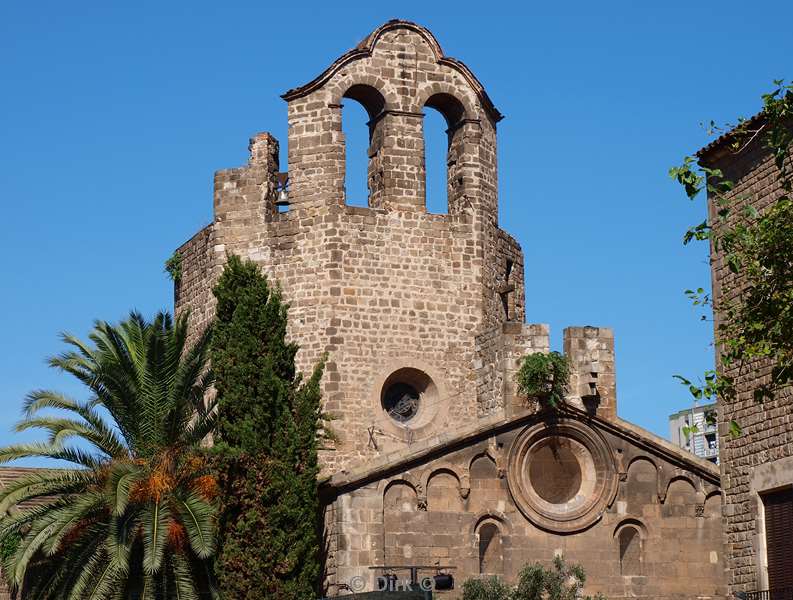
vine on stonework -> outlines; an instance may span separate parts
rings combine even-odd
[[[758,118],[742,119],[734,126],[720,128],[711,123],[710,132],[720,133],[730,130],[729,150],[738,157],[752,144],[761,143],[773,156],[779,193],[759,212],[747,195],[732,195],[735,186],[720,170],[697,164],[696,157],[686,156],[681,166],[670,168],[669,175],[683,186],[689,199],[693,200],[706,191],[714,209],[709,218],[687,230],[682,242],[705,241],[710,242],[713,256],[720,252],[732,277],[723,279],[718,301],[703,288],[685,291],[695,306],[707,306],[720,317],[714,336],[719,359],[717,370],[706,371],[699,384],[679,375],[674,376],[688,387],[695,399],[734,399],[736,395],[736,379],[757,365],[757,361],[771,361],[770,381],[758,384],[752,391],[755,401],[773,399],[779,390],[793,383],[793,197],[793,179],[791,175],[791,145],[793,141],[793,85],[777,80],[773,91],[763,95],[763,109]],[[740,425],[732,420],[729,430],[733,436],[740,435]]]
[[[166,261],[164,267],[165,272],[167,273],[172,281],[177,282],[181,279],[182,271],[182,256],[177,250]]]

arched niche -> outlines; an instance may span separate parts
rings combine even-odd
[[[627,480],[623,488],[623,497],[627,502],[628,513],[642,514],[646,505],[658,504],[658,475],[656,465],[649,459],[641,457],[634,460],[629,464],[627,472]]]
[[[643,541],[639,529],[632,525],[628,525],[621,528],[617,536],[620,560],[620,571],[623,576],[635,576],[642,575],[642,547]]]
[[[677,517],[681,518],[694,517],[696,514],[696,506],[699,505],[696,489],[692,481],[684,477],[678,477],[671,480],[667,488],[665,500],[662,509],[662,515],[665,517]]]
[[[460,482],[459,478],[455,472],[447,468],[443,468],[433,471],[428,480],[427,487],[427,501],[428,511],[433,512],[448,512],[461,513],[465,511],[465,505],[460,493]]]
[[[500,524],[497,520],[490,518],[486,518],[477,525],[475,538],[477,546],[477,552],[479,571],[480,575],[502,575],[504,572],[504,560],[503,537]]]
[[[412,485],[402,480],[398,480],[390,483],[384,491],[383,504],[385,514],[392,513],[397,513],[416,512],[418,509],[418,499],[416,491]]]
[[[706,497],[704,509],[704,516],[707,518],[718,519],[722,519],[722,494],[718,491],[710,494]]]

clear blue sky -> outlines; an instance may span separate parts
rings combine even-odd
[[[244,164],[250,134],[270,130],[286,145],[286,106],[278,94],[308,81],[377,26],[390,18],[412,19],[433,30],[447,55],[463,60],[476,73],[506,118],[499,125],[500,223],[522,243],[526,259],[527,321],[551,324],[553,345],[558,348],[565,325],[613,326],[616,335],[619,415],[662,435],[667,435],[667,415],[687,405],[690,397],[671,375],[698,373],[712,365],[710,324],[699,322],[682,291],[709,281],[704,248],[684,249],[679,241],[685,228],[703,217],[703,205],[688,203],[666,175],[669,166],[708,141],[698,123],[752,114],[773,79],[791,75],[793,3],[780,1],[749,6],[744,2],[524,2],[518,3],[192,2],[4,2],[0,7],[0,193],[5,221],[0,238],[0,321],[0,444],[24,437],[9,433],[26,391],[45,386],[79,394],[78,386],[44,366],[45,357],[63,349],[56,335],[64,329],[84,337],[96,317],[115,321],[133,307],[149,314],[172,305],[172,292],[162,264],[174,249],[211,219],[213,170]],[[439,164],[438,136],[430,144],[428,162]],[[439,169],[431,172],[430,191],[438,190]],[[351,147],[361,147],[361,135],[352,133]]]

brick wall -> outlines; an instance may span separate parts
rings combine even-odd
[[[789,389],[782,392],[772,401],[756,402],[751,394],[757,386],[769,380],[769,365],[758,362],[739,372],[735,369],[726,371],[736,378],[737,397],[729,402],[720,401],[718,409],[719,441],[724,499],[724,531],[731,591],[748,591],[765,588],[768,584],[764,568],[764,547],[760,495],[764,490],[754,484],[756,472],[766,465],[777,465],[778,477],[775,484],[793,485],[793,469],[783,467],[785,458],[793,456],[793,395]],[[771,158],[758,140],[737,154],[730,151],[726,139],[700,153],[700,163],[723,169],[725,178],[737,184],[729,196],[734,200],[742,199],[762,211],[780,195],[776,169]],[[723,298],[726,290],[735,290],[735,277],[727,268],[722,252],[712,252],[711,260],[714,301],[718,304]],[[736,420],[743,430],[739,438],[733,438],[729,433],[729,422]],[[710,205],[711,220],[715,217],[715,207]],[[716,328],[722,316],[715,314]]]

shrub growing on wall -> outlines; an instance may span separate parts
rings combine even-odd
[[[322,363],[315,368],[310,378],[304,382],[295,367],[296,344],[286,341],[287,305],[254,263],[232,256],[213,291],[217,301],[211,358],[216,380],[219,421],[215,461],[222,498],[216,571],[222,596],[236,600],[301,599],[315,597],[320,570],[320,544],[317,447],[322,418],[320,410]]]
[[[554,407],[563,403],[567,392],[570,372],[569,360],[563,355],[557,352],[544,353],[538,352],[524,356],[521,360],[516,379],[519,393],[526,397],[537,399]]]

